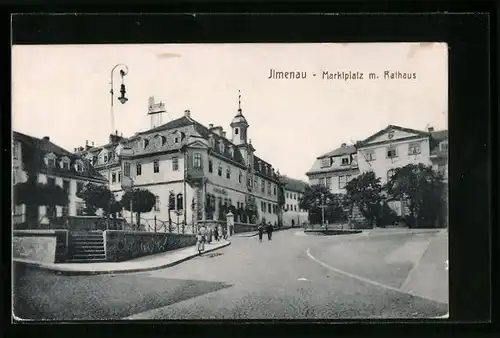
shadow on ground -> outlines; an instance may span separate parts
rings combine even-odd
[[[218,282],[156,278],[152,277],[147,274],[98,275],[92,276],[62,276],[48,272],[16,265],[14,267],[14,313],[18,318],[36,320],[105,320],[120,319],[134,314],[169,305],[202,295],[220,290],[231,286],[230,284]]]

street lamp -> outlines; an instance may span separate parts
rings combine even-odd
[[[325,195],[326,194],[322,193],[320,198],[317,199],[317,202],[322,211],[322,228],[324,225],[326,229],[325,220],[325,208],[329,205],[327,205],[330,201],[330,200],[327,196],[325,199]]]
[[[111,128],[112,134],[115,129],[114,128],[114,76],[114,72],[118,67],[122,67],[122,69],[120,69],[121,82],[120,91],[121,96],[117,99],[123,104],[125,104],[128,100],[129,99],[125,96],[126,94],[126,88],[124,82],[124,76],[128,74],[128,66],[124,64],[117,64],[111,69],[110,83],[111,89],[110,87],[111,103]]]

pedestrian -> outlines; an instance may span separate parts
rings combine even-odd
[[[258,230],[259,242],[262,242],[263,235],[264,229],[264,227],[262,223],[258,225]]]
[[[223,238],[223,230],[224,226],[221,224],[219,224],[218,229],[218,241]]]
[[[267,228],[267,233],[269,242],[271,239],[272,241],[272,236],[273,228],[272,224],[269,222],[268,221]]]
[[[214,230],[214,240],[218,242],[219,240],[219,236],[218,227],[215,227]]]
[[[197,249],[200,255],[204,250],[204,246],[206,239],[206,229],[204,225],[202,223],[202,225],[199,229],[197,235]]]
[[[222,227],[222,231],[223,237],[226,241],[228,237],[227,232],[227,227]]]
[[[211,226],[210,225],[207,229],[206,237],[206,241],[209,245],[212,241],[213,230]]]

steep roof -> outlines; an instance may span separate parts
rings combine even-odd
[[[185,116],[182,116],[182,117],[175,119],[157,127],[141,132],[138,133],[138,135],[148,134],[154,132],[162,131],[165,130],[178,128],[186,126],[193,124],[195,121]]]
[[[308,185],[306,182],[288,177],[286,176],[282,176],[281,179],[282,184],[283,184],[285,189],[291,191],[303,193]]]
[[[343,147],[342,146],[336,149],[329,152],[318,157],[316,158],[319,159],[327,157],[332,157],[344,155],[348,155],[356,153],[357,151],[354,145],[347,145]]]
[[[439,141],[444,141],[442,140],[448,139],[448,130],[441,130],[439,131],[435,131],[431,132],[431,137]]]
[[[72,153],[50,141],[49,139],[41,139],[21,133],[13,131],[13,140],[19,141],[22,145],[22,150],[23,164],[27,165],[35,160],[43,165],[39,168],[44,171],[50,170],[53,175],[68,177],[68,178],[93,179],[105,182],[107,181],[89,162],[78,155]],[[41,158],[26,158],[29,156],[42,157],[52,152],[57,158],[68,157],[73,162],[80,159],[84,164],[84,168],[83,172],[78,172],[70,167],[70,170],[57,167],[55,168],[46,168]]]

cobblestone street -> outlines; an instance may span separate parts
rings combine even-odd
[[[114,275],[86,276],[62,276],[27,268],[15,271],[15,315],[24,319],[83,320],[96,319],[297,319],[402,318],[425,318],[443,316],[448,312],[447,297],[447,234],[442,232],[415,232],[409,231],[373,233],[342,236],[301,236],[297,228],[274,233],[272,241],[259,242],[257,237],[233,237],[231,246],[209,253],[173,267],[149,272]]]

